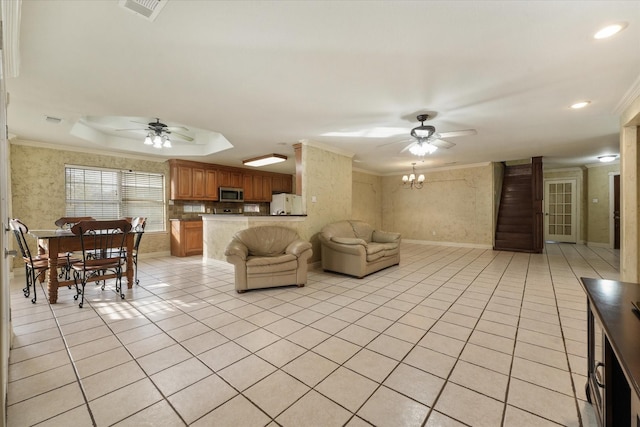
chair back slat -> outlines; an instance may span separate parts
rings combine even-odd
[[[83,259],[85,263],[89,260],[98,260],[122,258],[124,251],[126,233],[130,232],[131,228],[131,224],[125,220],[117,220],[97,221],[81,221],[73,226],[71,232],[80,236]]]
[[[28,227],[18,219],[11,219],[9,222],[10,227],[14,234],[17,241],[18,246],[24,261],[28,262],[33,264],[33,260],[28,244],[26,240],[26,235],[28,232]]]

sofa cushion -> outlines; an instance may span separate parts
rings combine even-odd
[[[248,257],[246,262],[247,272],[250,274],[268,273],[279,272],[290,270],[295,270],[298,266],[297,258],[294,255],[288,254],[270,257],[267,258],[263,257]]]
[[[396,255],[399,251],[399,245],[396,243],[368,243],[366,250],[366,258],[368,262],[375,261],[381,258],[389,256]]]

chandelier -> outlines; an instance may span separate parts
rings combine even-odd
[[[147,136],[145,137],[144,144],[147,145],[151,145],[155,148],[171,148],[171,142],[168,134],[167,134],[161,129],[156,129],[148,132]]]
[[[402,179],[404,188],[409,189],[421,189],[424,184],[425,178],[424,174],[420,174],[416,179],[415,163],[412,163],[412,172],[408,175],[403,175]]]

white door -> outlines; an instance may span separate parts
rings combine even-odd
[[[546,241],[552,241],[572,243],[577,243],[577,199],[576,180],[566,179],[568,180],[545,180],[545,187],[544,201],[545,211],[545,219],[544,224],[545,230],[544,237]]]

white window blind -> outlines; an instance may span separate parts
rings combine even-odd
[[[145,231],[165,231],[166,219],[165,215],[164,182],[164,175],[143,172],[110,170],[104,169],[92,169],[75,166],[66,166],[65,170],[66,180],[66,216],[90,216],[100,220],[117,218],[142,216],[147,218]]]

